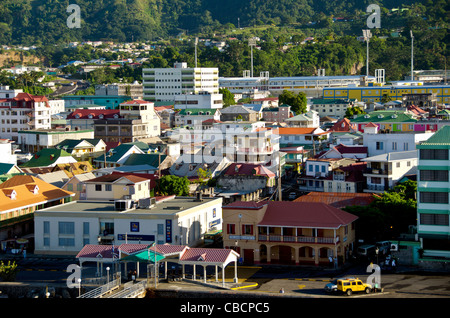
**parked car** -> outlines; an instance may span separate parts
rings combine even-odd
[[[334,280],[325,285],[325,287],[324,288],[327,293],[333,293],[338,291],[337,287],[337,283],[338,279],[334,279]],[[356,279],[353,277],[348,277],[345,279]]]
[[[375,243],[376,246],[379,250],[379,254],[385,255],[389,253],[390,249],[391,243],[390,241],[380,241]]]
[[[370,284],[367,284],[361,281],[361,280],[357,278],[355,279],[338,279],[337,284],[337,290],[350,296],[355,292],[366,292],[367,294],[371,292],[373,288]]]
[[[291,192],[289,195],[289,200],[293,200],[296,199],[297,195],[295,192]]]
[[[374,245],[363,245],[359,247],[358,246],[357,251],[358,255],[362,257],[367,257],[367,258],[372,256],[375,255],[376,246]]]

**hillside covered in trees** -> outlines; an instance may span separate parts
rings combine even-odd
[[[376,3],[382,7],[384,16],[393,8],[409,7],[406,17],[394,17],[383,22],[386,26],[395,27],[396,23],[409,23],[418,27],[442,25],[448,22],[449,3],[445,0],[284,0],[273,1],[269,0],[229,0],[225,1],[217,0],[79,0],[75,1],[63,0],[1,0],[0,13],[0,44],[54,44],[60,42],[88,40],[143,41],[163,38],[183,32],[191,34],[201,32],[215,32],[222,27],[229,25],[245,27],[265,24],[272,25],[305,25],[313,21],[320,27],[328,28],[332,17],[343,17],[353,22],[352,27],[360,33],[367,17],[366,9],[369,4]],[[79,4],[81,11],[81,28],[69,29],[65,23],[70,15],[67,11],[68,4]]]

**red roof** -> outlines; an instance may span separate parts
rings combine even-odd
[[[180,258],[180,261],[185,262],[195,262],[202,261],[208,263],[224,263],[228,258],[234,251],[230,249],[222,249],[200,248],[188,248],[183,254]]]
[[[135,104],[149,104],[149,103],[153,104],[153,102],[146,101],[142,100],[131,100],[121,103],[121,105],[128,104],[130,105]]]
[[[258,202],[252,201],[236,201],[227,205],[222,207],[222,209],[259,209],[268,204],[269,201],[265,200],[263,200]]]
[[[44,96],[35,96],[28,93],[19,93],[11,100],[16,101],[25,101],[44,102],[48,102],[48,99]]]
[[[337,228],[351,223],[357,219],[358,217],[342,210],[323,203],[290,201],[272,201],[268,203],[268,207],[261,222],[257,225],[268,226],[290,226],[299,227],[322,228]]]
[[[293,201],[296,202],[307,202],[324,203],[336,208],[344,208],[348,206],[366,206],[375,200],[375,196],[370,193],[347,193],[325,192],[311,192],[306,195],[301,196]]]
[[[330,131],[341,132],[350,132],[348,131],[356,130],[356,125],[351,123],[351,122],[348,118],[344,118],[336,122],[330,130]]]
[[[150,178],[139,176],[133,174],[127,173],[118,173],[114,172],[114,173],[106,175],[105,175],[92,179],[84,181],[88,183],[107,182],[114,182],[122,178],[126,178],[127,179],[133,183],[137,183],[146,181],[151,180]]]
[[[98,245],[86,244],[82,249],[77,255],[76,258],[97,258],[101,256],[101,258],[112,258],[113,246],[111,245]]]
[[[263,166],[264,165],[250,164],[246,164],[232,163],[228,168],[225,173],[225,175],[231,176],[232,175],[253,175],[260,176],[275,177],[275,174],[268,169]]]
[[[114,118],[114,115],[120,115],[120,110],[116,109],[79,109],[74,111],[67,116],[67,119],[99,119],[99,115],[103,115],[103,118]],[[89,118],[89,115],[92,115],[92,118]]]
[[[368,152],[368,147],[362,146],[349,146],[341,144],[338,145],[333,148],[335,148],[340,152],[338,153],[345,154],[355,154],[353,153],[367,154]]]
[[[364,126],[365,128],[369,127],[373,127],[378,128],[378,125],[372,122],[369,123]]]

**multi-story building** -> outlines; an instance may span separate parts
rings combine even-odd
[[[395,152],[404,151],[415,150],[417,145],[424,141],[428,140],[433,134],[433,132],[404,132],[384,134],[378,133],[369,133],[367,128],[363,135],[363,145],[368,148],[368,155],[373,156],[383,154],[389,152]]]
[[[419,85],[415,84],[413,85],[366,86],[354,87],[347,87],[343,86],[339,87],[327,87],[323,89],[323,99],[357,99],[358,101],[371,102],[381,102],[384,95],[388,96],[393,100],[397,100],[402,101],[404,94],[434,94],[438,104],[450,102],[450,88],[446,84],[432,85]]]
[[[351,123],[357,125],[358,131],[364,132],[365,126],[370,123],[376,124],[381,132],[411,132],[415,130],[414,127],[418,120],[415,115],[405,111],[372,111],[372,112],[365,114],[356,115],[352,118],[350,118]]]
[[[324,265],[329,264],[329,257],[335,258],[339,265],[344,264],[349,258],[349,253],[354,249],[355,235],[355,222],[358,217],[323,203],[275,201],[245,202],[237,201],[223,207],[223,244],[225,248],[235,249],[241,256],[245,264],[274,264],[297,265],[301,264],[310,265]]]
[[[248,122],[252,122],[257,121],[259,120],[258,113],[255,111],[249,108],[242,105],[232,105],[234,106],[229,106],[221,110],[221,115],[220,120],[223,121],[235,121],[240,120]]]
[[[345,116],[347,109],[353,107],[358,106],[356,100],[344,99],[337,99],[333,100],[329,99],[310,99],[310,109],[318,112],[319,116],[322,117],[329,116],[334,118],[341,119]]]
[[[367,187],[363,192],[382,193],[393,188],[401,178],[402,178],[406,175],[415,175],[417,172],[417,150],[409,150],[411,151],[406,151],[386,153],[365,158],[364,161],[367,162],[367,168],[364,175],[367,179]]]
[[[425,142],[417,146],[419,154],[417,193],[417,233],[424,241],[423,249],[442,249],[442,246],[448,246],[450,235],[450,226],[449,222],[450,206],[450,181],[449,177],[450,165],[450,126],[445,126],[437,132]],[[428,243],[439,241],[446,243],[439,248],[434,244]]]
[[[125,242],[132,243],[150,244],[154,242],[160,244],[188,245],[193,246],[202,242],[204,234],[213,229],[222,230],[222,198],[172,197],[157,200],[149,199],[140,201],[137,206],[124,204],[122,200],[117,201],[101,200],[92,201],[88,200],[79,201],[41,210],[35,213],[34,225],[35,243],[35,253],[44,254],[55,254],[76,255],[87,244],[112,244],[118,246]]]
[[[48,99],[44,96],[34,96],[27,93],[20,93],[0,106],[0,113],[1,117],[0,124],[0,138],[10,139],[14,141],[19,141],[19,131],[25,130],[44,129],[51,129],[51,111]]]
[[[293,117],[291,117],[287,119],[285,119],[285,121],[289,126],[294,127],[316,128],[320,127],[320,117],[318,112],[313,110],[309,110],[309,111],[303,114],[299,114]]]
[[[142,84],[136,83],[114,83],[116,84],[111,84],[95,85],[95,95],[102,96],[128,96],[132,99],[143,99],[143,88]]]
[[[197,94],[191,94],[175,95],[175,99],[173,109],[193,109],[197,108],[204,109],[208,108],[213,109],[221,109],[223,106],[223,94],[217,94],[211,93],[207,91],[202,91]]]
[[[198,94],[201,92],[208,92],[212,94],[219,94],[219,82],[218,84],[219,73],[218,68],[188,68],[186,62],[181,63],[175,63],[173,68],[143,68],[143,84],[144,100],[153,101],[174,101],[176,97],[187,93]]]
[[[97,120],[94,123],[94,132],[95,138],[101,139],[107,142],[119,142],[124,143],[138,141],[136,140],[158,136],[160,135],[160,119],[154,109],[154,103],[140,100],[130,100],[119,105],[120,115],[115,118],[110,119],[106,118]]]
[[[272,122],[284,123],[287,118],[293,117],[293,113],[291,110],[291,106],[287,105],[288,104],[284,104],[277,107],[267,107],[262,109],[262,119],[263,121]]]

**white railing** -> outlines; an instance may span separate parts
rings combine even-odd
[[[134,298],[141,294],[145,291],[146,284],[145,281],[141,281],[143,282],[128,284],[128,283],[124,285],[124,289],[116,293],[109,295],[108,295],[104,298]]]
[[[115,289],[119,287],[120,285],[121,278],[119,276],[119,278],[99,287],[92,290],[79,296],[78,298],[99,298]]]

